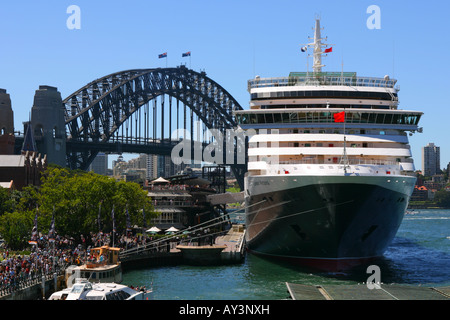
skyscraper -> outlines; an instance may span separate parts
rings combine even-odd
[[[108,155],[104,153],[98,153],[98,154],[89,167],[89,171],[92,171],[98,174],[105,175],[107,174],[108,162]]]
[[[440,147],[434,145],[434,143],[429,143],[428,145],[422,148],[422,174],[425,176],[431,176],[437,174],[440,170]]]

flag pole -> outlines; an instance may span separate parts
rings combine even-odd
[[[348,163],[348,159],[346,151],[346,110],[344,106],[344,122],[343,126],[344,130],[344,144],[343,153],[343,157],[342,161],[344,166],[344,172],[346,175],[347,171]]]

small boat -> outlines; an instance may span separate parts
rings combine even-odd
[[[123,285],[115,283],[92,283],[87,280],[89,279],[77,278],[71,288],[67,288],[52,294],[49,298],[49,300],[148,300],[151,298],[152,290],[147,290],[143,289],[139,290]]]
[[[121,264],[118,258],[119,254],[120,248],[105,246],[101,246],[90,250],[91,259],[81,266],[71,266],[66,269],[65,281],[68,288],[70,288],[74,282],[75,279],[80,278],[84,278],[91,282],[96,283],[100,282],[106,283],[111,282],[118,283],[122,283],[122,273]]]

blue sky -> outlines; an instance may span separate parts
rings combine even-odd
[[[306,57],[300,51],[300,44],[307,42],[312,33],[315,14],[321,15],[322,32],[333,45],[333,53],[324,59],[325,71],[340,71],[343,60],[345,71],[355,71],[361,76],[382,77],[386,74],[398,79],[400,108],[423,111],[424,115],[420,124],[425,130],[422,134],[417,133],[409,138],[417,170],[421,168],[421,147],[432,141],[441,148],[441,168],[450,163],[450,145],[447,132],[450,112],[448,98],[450,68],[449,3],[445,1],[318,0],[314,1],[286,0],[269,1],[263,0],[140,0],[118,1],[51,0],[29,1],[18,0],[1,3],[0,13],[0,88],[5,88],[11,96],[15,119],[16,130],[22,129],[22,122],[28,119],[35,91],[41,84],[56,86],[64,98],[94,79],[118,71],[135,68],[165,67],[166,59],[158,59],[158,54],[168,52],[167,64],[171,68],[186,62],[189,66],[189,59],[180,57],[183,52],[191,51],[191,68],[197,71],[204,70],[208,76],[224,87],[244,108],[248,107],[247,81],[257,75],[264,77],[287,76],[290,71],[306,71]],[[81,30],[69,30],[65,22],[71,15],[65,12],[72,3],[81,9]],[[365,12],[370,5],[378,5],[381,13],[381,29],[368,29],[366,23],[371,14]]]

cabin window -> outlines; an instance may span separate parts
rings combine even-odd
[[[122,299],[120,300],[124,300],[128,298],[129,296],[130,298],[130,294],[124,291],[120,291],[118,292],[117,292],[119,296]]]

